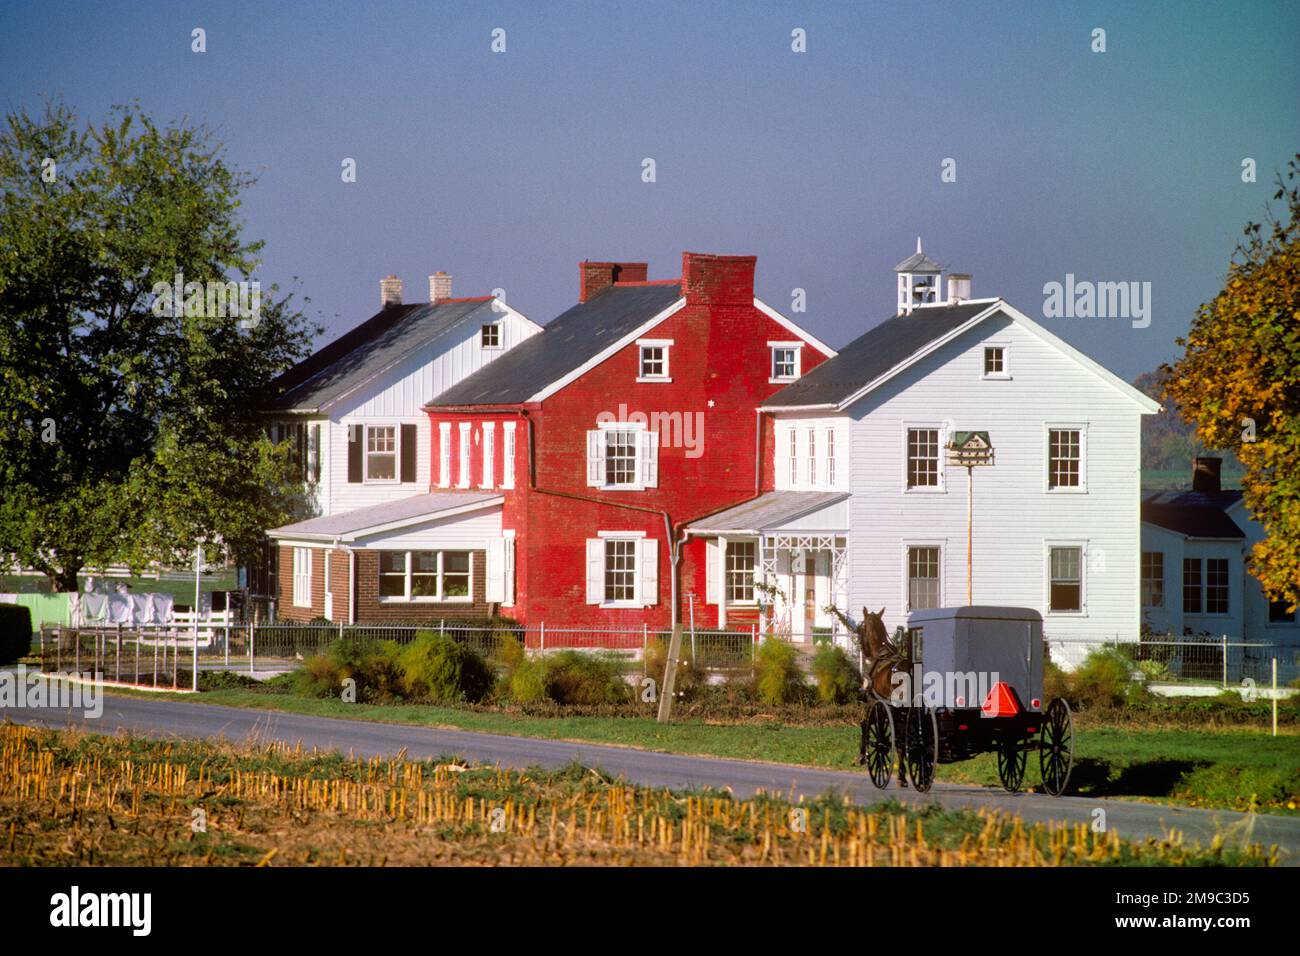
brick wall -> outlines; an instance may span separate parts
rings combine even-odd
[[[358,623],[450,620],[490,616],[498,605],[488,605],[485,596],[486,553],[482,550],[471,551],[471,602],[406,602],[398,603],[380,602],[378,598],[379,551],[358,550],[357,557],[358,595],[356,616]]]
[[[276,610],[278,619],[294,621],[308,621],[316,617],[324,616],[324,561],[325,549],[312,548],[312,567],[311,608],[296,607],[293,602],[293,546],[281,545],[278,550],[279,554],[278,584],[279,592]]]

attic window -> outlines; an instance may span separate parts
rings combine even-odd
[[[800,351],[802,343],[794,342],[768,342],[771,352],[771,383],[792,382],[800,377]]]
[[[1004,345],[991,345],[985,347],[983,351],[983,377],[987,379],[1003,379],[1009,377],[1007,365],[1007,351]]]
[[[483,325],[481,331],[481,348],[495,349],[501,347],[501,329],[499,323],[488,324]]]
[[[673,340],[638,339],[639,357],[637,382],[671,382],[669,355]]]

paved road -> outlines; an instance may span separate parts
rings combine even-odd
[[[640,784],[681,788],[708,786],[728,787],[741,798],[760,790],[791,796],[815,796],[832,788],[866,804],[881,798],[863,772],[825,770],[762,762],[678,755],[592,744],[318,717],[202,704],[105,695],[103,716],[88,721],[79,710],[4,708],[0,715],[17,723],[55,727],[75,726],[105,734],[122,729],[156,738],[223,738],[230,741],[277,740],[363,756],[392,755],[403,749],[412,758],[462,757],[481,762],[517,768],[531,766],[556,767],[575,761]],[[1300,818],[1260,815],[1249,821],[1244,813],[1176,808],[1125,801],[1007,793],[989,788],[938,784],[925,796],[891,786],[887,795],[909,803],[935,801],[948,808],[996,807],[1017,814],[1027,821],[1065,820],[1091,823],[1095,808],[1105,808],[1107,825],[1125,838],[1161,837],[1172,827],[1190,841],[1208,843],[1215,833],[1231,830],[1233,838],[1280,846],[1286,864],[1300,865]]]

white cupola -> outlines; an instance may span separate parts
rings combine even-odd
[[[918,235],[916,252],[893,268],[897,275],[897,314],[909,314],[915,306],[937,304],[941,302],[940,285],[941,266],[923,252],[921,239]]]

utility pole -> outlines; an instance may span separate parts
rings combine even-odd
[[[192,663],[192,691],[197,692],[198,688],[198,619],[200,603],[200,592],[201,586],[200,581],[202,557],[202,544],[196,544],[195,559],[195,592],[193,638]]]

